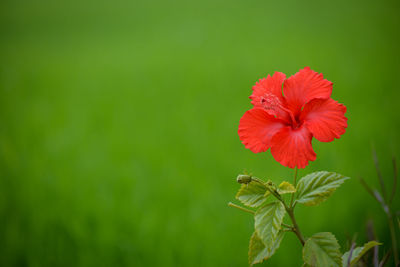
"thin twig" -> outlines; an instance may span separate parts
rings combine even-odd
[[[389,223],[389,227],[392,241],[393,255],[394,255],[395,265],[396,267],[399,266],[399,259],[397,245],[396,234],[393,222],[393,219],[390,212],[388,218]]]
[[[252,181],[256,182],[267,187],[266,182],[256,177],[252,177]]]
[[[393,170],[394,173],[393,178],[393,185],[391,195],[389,199],[389,206],[392,202],[397,189],[397,168],[396,161],[395,157],[392,158]]]
[[[294,228],[295,231],[294,232],[298,238],[302,245],[303,247],[305,243],[305,242],[304,238],[301,233],[298,225],[295,218],[294,214],[293,209],[288,208],[286,209],[292,221]]]
[[[395,265],[398,266],[399,264],[399,258],[398,254],[397,245],[396,234],[394,226],[392,212],[390,208],[385,202],[382,198],[378,191],[376,191],[375,189],[374,194],[376,198],[380,203],[387,216],[388,220],[389,227],[391,238],[393,250],[394,259],[395,261]]]
[[[283,229],[280,231],[287,232],[295,232],[295,230],[293,229],[285,228],[287,229]]]
[[[290,225],[283,223],[282,224],[282,225],[288,228],[293,229],[294,229],[294,227]]]
[[[356,244],[357,243],[353,242],[350,249],[349,254],[347,261],[347,266],[350,266],[351,258],[352,258],[352,254]]]
[[[231,202],[230,203],[229,201],[228,206],[233,207],[234,207],[243,211],[253,214],[255,214],[255,212],[251,210],[245,208],[235,204]]]
[[[383,267],[387,262],[389,258],[389,257],[391,254],[391,250],[389,250],[384,256],[382,260],[380,261],[379,266],[379,267]]]
[[[387,214],[390,218],[391,216],[389,208],[385,202],[385,201],[377,190],[374,190],[374,193],[375,197],[377,200],[381,205],[386,214]]]
[[[365,181],[362,177],[359,177],[360,182],[361,184],[370,195],[376,200],[377,200],[375,195],[374,194],[372,190]]]
[[[392,202],[396,191],[397,183],[397,167],[395,158],[392,159],[394,171],[393,182],[393,186],[390,198],[388,198],[386,192],[382,175],[380,171],[378,159],[375,150],[373,150],[373,157],[376,170],[380,184],[383,196],[376,190],[372,190],[361,177],[360,180],[361,183],[369,194],[375,198],[381,205],[383,209],[387,216],[391,238],[394,258],[395,266],[399,266],[400,262],[399,261],[399,256],[397,248],[397,244],[396,235],[395,229],[393,221],[396,218],[393,216],[393,212],[390,205]],[[376,254],[375,252],[374,263],[375,267],[379,266],[378,261],[376,258]],[[373,249],[377,251],[378,245]]]
[[[384,182],[379,166],[379,164],[375,149],[372,150],[374,163],[376,170],[378,178],[381,188],[381,190],[383,194],[384,199],[387,200],[387,195],[385,187]]]
[[[367,223],[367,235],[369,240],[377,240],[376,237],[374,230],[373,221],[371,220],[370,219]],[[379,246],[375,246],[374,249],[374,253],[373,257],[374,267],[378,267],[379,261]]]

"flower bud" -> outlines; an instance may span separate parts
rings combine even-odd
[[[237,181],[238,183],[243,184],[247,184],[251,182],[252,181],[252,177],[250,175],[246,175],[240,174],[239,176],[238,174]]]

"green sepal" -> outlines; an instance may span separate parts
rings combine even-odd
[[[340,251],[340,247],[335,237],[332,233],[326,232],[322,232],[313,235],[313,236],[306,240],[303,249],[303,259],[305,263],[311,266],[316,267],[323,267],[327,266],[334,267],[340,267],[342,264],[341,254]]]
[[[348,265],[348,260],[350,252],[351,251],[346,252],[342,257],[342,261],[343,267],[350,267],[357,263],[363,256],[367,251],[376,246],[381,245],[381,243],[379,243],[376,241],[371,241],[367,243],[362,247],[357,247],[354,249],[353,249],[350,262],[350,265]]]
[[[297,198],[296,202],[309,206],[318,205],[332,195],[335,190],[346,180],[350,178],[333,172],[321,171],[309,174],[302,178],[300,180],[297,186]]]
[[[291,183],[284,181],[278,186],[277,192],[280,194],[295,193],[296,191],[296,189]]]
[[[269,196],[270,194],[271,196],[271,192],[268,190],[267,190],[264,195],[265,198]]]
[[[260,263],[265,260],[269,259],[276,251],[279,247],[282,240],[284,236],[284,232],[280,231],[271,248],[266,247],[265,245],[255,231],[253,233],[250,240],[249,247],[248,258],[250,266],[254,264]]]
[[[247,184],[251,182],[252,180],[252,176],[245,174],[239,174],[237,178],[237,182],[241,184]]]

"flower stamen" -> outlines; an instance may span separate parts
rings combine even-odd
[[[298,128],[298,123],[295,117],[292,112],[288,109],[284,107],[280,100],[277,96],[270,93],[265,93],[260,99],[261,106],[266,110],[273,111],[275,116],[281,112],[283,111],[284,112],[288,113],[292,121],[293,129]]]

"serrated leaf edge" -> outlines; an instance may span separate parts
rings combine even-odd
[[[265,202],[267,196],[266,193],[263,194],[259,194],[258,200],[257,201],[250,204],[242,199],[240,198],[245,190],[249,190],[248,186],[260,186],[265,188],[266,192],[268,192],[266,185],[258,183],[253,181],[248,184],[242,184],[235,196],[236,199],[238,200],[244,205],[248,207],[256,208],[262,206]],[[253,184],[253,185],[251,184],[252,182]]]
[[[312,239],[316,239],[317,235],[326,234],[328,234],[336,244],[335,244],[337,247],[337,251],[339,255],[341,255],[340,250],[340,246],[336,238],[332,233],[328,232],[322,232],[314,234],[312,237],[311,237],[307,239],[304,245],[302,253],[303,255],[302,254],[303,261],[311,266],[312,266],[312,264],[307,262],[305,258],[305,251],[307,242],[308,242]],[[338,266],[342,266],[342,258],[343,257],[339,256],[334,258],[336,258],[336,261],[331,257],[332,258],[334,262],[338,264]],[[319,246],[318,242],[317,245]],[[324,249],[321,250],[325,251]]]
[[[350,178],[335,172],[322,171],[319,171],[308,174],[300,179],[297,185],[296,190],[297,190],[296,203],[300,203],[307,206],[312,206],[320,204],[333,194],[336,189],[347,180]],[[331,183],[320,186],[312,189],[305,190],[314,184],[315,184],[315,180],[312,184],[310,183],[306,184],[306,189],[302,189],[301,186],[306,183],[301,182],[313,175],[318,175],[322,173],[328,174],[328,177],[324,177],[326,175],[322,175],[316,180],[320,180],[323,178],[325,180],[329,178],[329,176],[335,175],[342,176],[336,180],[332,181]],[[309,198],[312,197],[312,192],[316,190],[325,186],[333,185],[331,184],[336,184],[332,187],[327,189],[327,191],[323,193],[319,193],[319,199],[316,198],[314,201],[305,199],[303,200],[301,199],[310,194]],[[301,195],[304,191],[310,191],[308,194]]]
[[[254,216],[255,220],[255,230],[260,238],[266,246],[267,247],[271,247],[271,245],[277,237],[282,225],[283,219],[286,213],[286,211],[283,205],[280,201],[275,201],[267,204],[259,208],[256,212]],[[261,226],[258,222],[257,216],[261,216],[262,217],[266,216],[266,212],[262,212],[266,207],[274,205],[272,225],[271,232],[271,237],[267,239],[264,239],[262,233],[265,227],[264,226],[261,230]],[[277,214],[279,215],[278,210],[282,212],[281,216],[277,216]]]
[[[257,235],[256,231],[254,231],[250,239],[249,245],[248,258],[250,266],[260,263],[272,257],[280,246],[281,243],[283,239],[285,233],[282,231],[279,232],[277,237],[274,241],[270,251],[267,248],[267,255],[261,259],[260,259],[256,261],[251,261],[250,258],[250,254],[252,250],[254,247],[254,240],[255,238],[259,239],[256,241],[261,242],[261,244],[265,247],[260,251],[263,252],[266,248],[266,247],[264,243],[262,242],[261,238]]]

